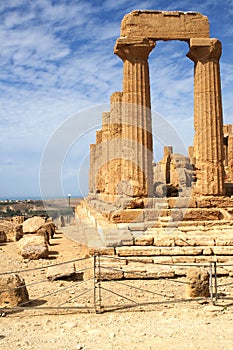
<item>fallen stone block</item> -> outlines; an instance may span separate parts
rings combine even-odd
[[[23,236],[22,225],[10,221],[4,220],[3,219],[0,223],[0,232],[4,232],[3,235],[4,236],[6,235],[7,239],[7,241],[18,241]],[[5,232],[5,235],[4,234]]]
[[[65,263],[67,264],[62,264],[48,267],[46,275],[47,278],[51,281],[62,279],[62,280],[66,279],[67,280],[75,280],[75,281],[79,280],[83,280],[83,272],[80,272],[76,271],[75,264],[73,263]]]
[[[186,291],[187,297],[193,298],[200,297],[209,297],[209,274],[207,270],[203,268],[197,267],[190,267],[192,268],[188,269],[186,277],[187,279]]]
[[[29,295],[23,278],[16,274],[11,274],[9,275],[1,275],[0,278],[0,307],[13,307],[18,306],[21,304],[29,301]]]
[[[22,239],[18,241],[18,246],[20,250],[20,253],[23,258],[25,258],[33,260],[43,258],[48,258],[49,253],[48,248],[48,247],[43,236],[32,235],[28,236],[29,235],[22,237]]]
[[[23,233],[34,233],[42,227],[45,223],[45,219],[41,217],[37,216],[35,216],[33,217],[28,219],[23,222]]]

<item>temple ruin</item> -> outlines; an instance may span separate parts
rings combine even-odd
[[[114,52],[123,62],[123,90],[112,94],[110,102],[110,111],[102,114],[102,128],[96,132],[96,143],[90,146],[89,194],[76,210],[76,215],[79,221],[80,231],[87,240],[87,247],[101,247],[105,253],[121,256],[153,257],[157,262],[163,255],[163,261],[179,261],[207,261],[214,256],[218,261],[228,261],[233,251],[233,236],[231,242],[228,235],[233,225],[233,205],[232,201],[233,189],[233,125],[223,125],[220,70],[221,42],[215,38],[210,38],[208,18],[200,13],[193,12],[133,11],[124,17],[121,24],[121,31],[114,48]],[[164,147],[164,154],[161,162],[153,163],[153,146],[149,67],[148,58],[152,50],[156,50],[156,43],[160,40],[178,40],[185,41],[189,48],[186,56],[194,63],[194,143],[189,148],[188,156],[173,153],[172,145]],[[221,239],[217,236],[221,231]]]
[[[123,195],[135,197],[147,197],[153,196],[153,175],[152,164],[153,158],[152,127],[150,97],[150,85],[148,59],[150,52],[155,49],[157,40],[179,40],[186,41],[189,46],[187,57],[194,62],[194,127],[195,131],[193,156],[195,160],[196,176],[195,191],[196,195],[213,196],[221,196],[225,194],[224,179],[223,124],[219,60],[221,55],[221,42],[214,38],[210,38],[208,19],[199,13],[195,13],[147,11],[134,11],[124,17],[121,26],[121,37],[117,39],[114,51],[123,61],[123,91],[114,93],[111,97],[111,111],[103,115],[103,122],[102,129],[97,132],[96,144],[91,146],[90,187],[90,194],[100,193],[103,199],[112,201],[112,196]]]

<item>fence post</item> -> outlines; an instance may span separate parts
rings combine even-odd
[[[96,254],[94,254],[94,304],[95,312],[97,313],[101,313],[102,308],[101,301],[101,269],[100,258],[100,254],[99,252]]]
[[[217,278],[217,264],[218,263],[214,262],[214,274],[215,288],[215,299],[216,303],[218,299],[218,293]]]
[[[214,305],[213,296],[213,279],[212,266],[212,262],[210,262],[209,271],[210,274],[209,285],[210,296],[212,304]]]

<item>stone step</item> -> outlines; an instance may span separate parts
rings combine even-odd
[[[115,247],[116,253],[119,257],[142,256],[184,256],[189,255],[187,256],[194,255],[194,256],[201,255],[213,256],[216,255],[222,255],[231,256],[233,253],[233,246],[194,246],[196,247],[189,246],[185,247],[175,246],[164,247],[158,246],[132,246],[128,247],[127,246],[123,247]]]
[[[219,276],[228,275],[233,276],[233,260],[231,257],[231,264],[229,263],[224,265],[222,262],[226,257],[220,257],[213,259],[210,257],[205,257],[205,259],[199,260],[195,257],[189,256],[183,257],[154,257],[152,261],[145,258],[133,258],[117,259],[101,258],[100,263],[100,280],[129,279],[142,279],[171,278],[185,276],[190,268],[191,267],[196,266],[203,267],[209,271],[210,266],[210,262],[217,262],[217,275]]]
[[[160,228],[162,227],[167,228],[174,228],[178,227],[183,229],[184,230],[188,230],[191,228],[194,230],[198,230],[198,227],[202,229],[206,227],[217,227],[228,226],[228,227],[233,229],[233,220],[222,220],[196,221],[180,221],[164,223],[164,225],[160,225],[162,223],[157,221],[159,220],[148,223],[144,223],[144,225],[147,229]]]
[[[189,246],[193,247],[196,246],[233,246],[233,232],[228,230],[218,231],[212,231],[207,234],[203,232],[198,233],[194,232],[194,233],[185,234],[177,230],[169,234],[166,233],[150,232],[150,234],[146,234],[134,236],[134,245],[139,246],[156,246],[167,247],[178,246],[182,247]]]

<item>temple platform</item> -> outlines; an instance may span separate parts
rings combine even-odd
[[[206,264],[213,262],[230,265],[218,268],[218,274],[233,276],[233,205],[232,198],[227,198],[221,200],[214,197],[215,204],[219,203],[219,207],[213,207],[213,199],[211,206],[203,208],[170,208],[171,200],[158,201],[161,208],[126,209],[120,211],[120,216],[116,216],[116,212],[110,216],[106,213],[102,214],[85,201],[76,207],[76,218],[79,234],[79,242],[83,247],[82,251],[85,256],[100,252],[100,254],[113,256],[117,259],[114,263],[111,259],[111,266],[117,265],[117,273],[113,274],[112,278],[138,278],[168,277],[182,276],[186,274],[185,264]]]

